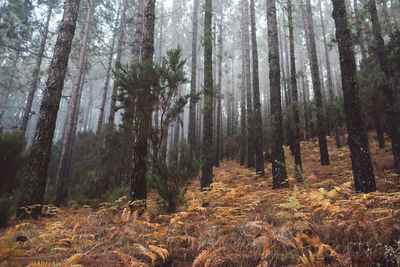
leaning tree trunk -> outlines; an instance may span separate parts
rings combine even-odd
[[[205,0],[204,9],[205,7],[204,30],[204,101],[203,142],[203,162],[201,182],[201,188],[203,189],[210,186],[212,182],[212,177],[213,173],[212,169],[213,163],[213,93],[212,64],[212,0]]]
[[[338,43],[342,76],[342,83],[344,98],[344,104],[348,134],[348,141],[354,176],[355,189],[367,193],[371,192],[376,190],[375,180],[370,155],[366,130],[363,126],[361,116],[361,109],[359,95],[359,86],[357,80],[357,72],[351,35],[350,28],[348,24],[345,4],[344,0],[332,0],[333,6],[333,15],[336,27],[336,36]]]
[[[117,49],[117,53],[115,63],[121,63],[122,48],[124,41],[125,32],[126,20],[127,0],[121,0],[123,1],[121,13],[121,19],[119,32]],[[114,81],[111,99],[110,111],[109,115],[108,120],[107,130],[110,132],[114,129],[114,123],[116,110],[117,94],[117,86],[115,82]]]
[[[133,203],[130,210],[133,211],[137,208],[142,208],[147,196],[147,179],[146,181],[147,167],[148,137],[150,132],[152,120],[151,95],[144,92],[150,92],[150,88],[140,88],[144,93],[143,99],[138,100],[136,104],[136,112],[138,113],[135,117],[135,138],[133,148],[132,162],[133,170],[130,181],[130,199]],[[140,55],[140,60],[145,64],[153,65],[154,45],[155,6],[155,0],[147,0],[144,9],[144,19],[143,36]]]
[[[400,168],[400,137],[398,116],[395,105],[396,101],[396,94],[392,87],[391,81],[393,78],[393,72],[390,67],[387,57],[386,51],[384,45],[384,41],[382,35],[381,27],[379,22],[377,13],[375,0],[369,0],[368,4],[372,22],[376,45],[375,50],[376,55],[381,69],[385,75],[385,80],[383,86],[383,93],[385,97],[385,101],[387,117],[387,122],[389,126],[389,130],[392,144],[392,151],[394,160],[394,164],[397,169]]]
[[[193,13],[192,40],[191,63],[191,78],[190,91],[191,95],[196,95],[196,85],[197,63],[197,55],[198,21],[198,12],[199,2],[198,0],[194,0],[193,9]],[[193,151],[197,151],[196,146],[196,104],[193,98],[190,99],[189,119],[188,142],[190,146]]]
[[[240,165],[244,165],[246,161],[247,147],[247,125],[246,102],[246,68],[245,49],[244,26],[245,25],[244,20],[244,16],[242,16],[241,21],[241,29],[242,27],[241,36],[241,84],[240,88],[241,94],[241,100],[240,107],[241,113],[240,117],[241,123],[241,134],[240,155]]]
[[[90,32],[90,24],[92,15],[93,5],[93,0],[89,0],[89,6],[86,17],[85,25],[82,42],[80,50],[77,74],[73,87],[72,92],[72,96],[67,117],[65,132],[63,140],[59,164],[56,178],[55,195],[53,201],[54,205],[60,205],[64,201],[66,196],[65,183],[66,179],[65,175],[68,161],[68,157],[70,150],[72,138],[72,133],[74,124],[74,120],[78,105],[79,95],[79,91],[81,83],[81,79],[83,74],[88,41]]]
[[[248,168],[255,168],[255,150],[254,125],[254,119],[253,108],[251,79],[250,64],[250,58],[249,35],[249,13],[248,0],[243,0],[244,6],[243,10],[244,22],[244,36],[245,44],[246,76],[247,110],[247,119],[248,141],[247,145],[248,149],[247,154],[247,164]]]
[[[334,132],[336,148],[341,148],[340,136],[338,127],[339,127],[338,123],[337,114],[336,99],[334,95],[333,89],[333,85],[331,69],[330,63],[329,52],[327,44],[324,20],[322,10],[322,1],[320,0],[319,5],[320,3],[320,14],[322,33],[324,47],[326,62],[327,76],[328,82],[329,100],[330,104],[329,107],[329,111],[330,121],[332,122],[333,126],[333,132]]]
[[[267,17],[268,31],[269,61],[270,73],[269,71],[270,87],[271,117],[272,143],[272,162],[273,184],[273,188],[276,189],[289,186],[288,185],[287,175],[285,165],[285,157],[283,149],[282,130],[282,122],[280,77],[279,55],[278,40],[275,0],[267,0]]]
[[[74,36],[80,0],[69,0],[65,3],[64,12],[57,39],[54,50],[53,58],[50,64],[48,77],[40,110],[40,114],[36,129],[34,140],[32,146],[26,174],[23,185],[21,197],[18,203],[18,207],[23,207],[34,204],[39,204],[43,203],[47,174],[51,153],[52,144],[58,111],[62,93],[69,55],[71,50],[72,40]],[[24,216],[23,210],[17,209],[17,216]]]
[[[254,109],[254,140],[256,159],[256,170],[257,174],[263,177],[265,176],[264,167],[264,162],[262,144],[262,123],[261,108],[259,86],[258,59],[258,53],[256,32],[255,9],[254,0],[250,0],[251,35],[252,41],[252,46],[253,68],[253,87]]]
[[[306,18],[307,25],[306,26],[308,29],[308,36],[310,47],[309,51],[310,53],[309,57],[310,57],[311,72],[314,94],[316,102],[316,106],[318,129],[318,139],[320,151],[320,158],[322,166],[329,165],[329,156],[326,139],[326,131],[324,113],[323,106],[323,102],[321,90],[321,84],[319,70],[315,38],[313,26],[312,11],[310,0],[306,0],[307,15]]]
[[[38,55],[36,59],[36,63],[32,75],[32,80],[30,85],[29,94],[27,100],[21,125],[21,131],[25,134],[27,127],[31,111],[33,101],[35,93],[37,88],[37,84],[39,79],[39,74],[42,61],[46,44],[50,21],[52,13],[53,8],[51,4],[49,3],[47,16],[45,25],[43,31],[41,42],[39,49]]]
[[[297,81],[296,74],[297,76],[296,68],[295,55],[294,38],[293,27],[292,8],[292,4],[291,0],[288,0],[287,12],[288,12],[289,41],[290,49],[290,66],[291,78],[290,76],[291,84],[292,116],[291,121],[293,124],[291,128],[293,132],[291,134],[292,141],[291,143],[292,151],[294,156],[296,167],[302,170],[301,156],[300,147],[300,127],[298,107],[298,102]]]

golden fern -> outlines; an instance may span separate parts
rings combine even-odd
[[[167,249],[166,251],[166,249],[151,245],[149,245],[149,248],[156,253],[162,258],[163,262],[167,259],[169,254]]]
[[[222,247],[218,248],[210,248],[200,253],[196,258],[193,263],[192,267],[195,267],[204,265],[207,260],[212,257],[216,255],[221,251],[226,249],[225,247]]]
[[[154,253],[149,250],[142,245],[138,243],[135,243],[134,246],[139,252],[139,253],[148,257],[151,259],[152,263],[154,263],[157,257]]]
[[[112,252],[119,256],[124,262],[129,263],[130,263],[132,267],[150,267],[149,265],[139,260],[132,256],[119,251],[114,250]]]
[[[60,267],[65,267],[73,265],[75,265],[81,260],[84,255],[83,253],[78,253],[71,256],[71,257],[63,261],[60,265]]]
[[[42,262],[38,261],[40,262],[35,262],[28,265],[26,266],[29,267],[50,267],[54,266],[50,263],[44,262]]]

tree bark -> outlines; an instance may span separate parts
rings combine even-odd
[[[273,184],[273,188],[276,189],[289,186],[288,185],[287,175],[285,165],[285,157],[283,149],[282,130],[282,122],[280,77],[279,56],[278,39],[275,0],[267,0],[267,17],[268,31],[269,61],[269,66],[270,70],[269,74],[270,84],[271,119],[272,141],[272,162]]]
[[[367,135],[362,123],[360,101],[358,92],[359,90],[357,78],[357,72],[351,35],[350,28],[348,24],[345,4],[344,0],[332,0],[333,6],[333,17],[335,21],[336,29],[336,36],[338,43],[342,76],[342,83],[344,98],[344,104],[348,134],[348,141],[354,176],[355,189],[367,193],[371,192],[376,190],[375,180],[370,155]]]
[[[198,0],[194,0],[193,5],[193,10],[192,19],[193,23],[192,28],[192,40],[191,63],[191,78],[190,91],[191,95],[196,95],[197,61],[197,49],[198,27],[198,12],[199,2]],[[188,141],[190,146],[193,151],[197,151],[196,144],[196,104],[192,98],[190,100],[189,118]]]
[[[291,135],[292,139],[291,145],[292,149],[291,149],[295,160],[296,168],[299,168],[299,170],[302,170],[301,156],[300,147],[300,127],[298,107],[297,77],[295,57],[294,37],[293,28],[292,5],[291,0],[288,0],[288,4],[287,8],[288,16],[289,39],[290,51],[290,60],[291,84],[292,116],[291,120],[294,126],[290,127],[292,131]],[[300,177],[297,178],[300,179]]]
[[[49,2],[47,16],[45,24],[43,31],[41,42],[39,49],[38,55],[36,59],[36,63],[32,75],[32,79],[27,100],[21,125],[21,131],[25,134],[27,127],[31,111],[33,101],[34,97],[36,91],[39,78],[40,69],[42,61],[47,40],[48,30],[53,8]]]
[[[258,64],[258,53],[256,32],[255,7],[254,0],[250,0],[251,35],[252,41],[252,47],[253,69],[253,87],[254,109],[254,141],[256,160],[256,171],[259,176],[264,177],[265,174],[264,169],[264,162],[262,146],[262,133],[263,135],[262,126],[261,108],[260,97],[259,81]]]
[[[81,79],[83,74],[88,41],[89,37],[90,29],[90,24],[92,15],[93,5],[93,0],[89,0],[89,6],[86,17],[82,43],[80,50],[77,74],[76,78],[73,85],[71,102],[70,104],[66,122],[65,134],[63,139],[60,160],[59,164],[56,178],[55,195],[53,200],[53,204],[60,205],[64,201],[66,196],[65,187],[65,183],[66,179],[65,174],[65,168],[67,168],[68,156],[70,152],[71,143],[72,139],[72,134],[74,122],[75,115],[78,110],[79,91],[81,83]]]
[[[307,15],[306,17],[308,32],[308,37],[310,45],[310,61],[313,87],[316,104],[317,119],[318,127],[318,139],[320,151],[321,166],[330,165],[329,156],[326,139],[326,130],[324,114],[323,107],[323,102],[321,90],[321,85],[316,47],[313,25],[312,12],[310,0],[306,0]]]
[[[204,112],[204,119],[203,140],[203,162],[201,184],[201,188],[203,189],[210,186],[212,182],[213,170],[212,171],[213,161],[213,93],[212,64],[212,0],[205,0],[204,41]]]
[[[379,21],[377,13],[376,4],[375,0],[369,0],[368,5],[372,23],[375,40],[375,53],[379,63],[381,69],[385,75],[385,80],[383,86],[383,93],[385,97],[385,102],[387,118],[387,122],[389,126],[389,130],[392,144],[392,150],[394,161],[395,168],[399,170],[400,166],[400,138],[398,114],[397,114],[395,105],[396,101],[396,94],[393,88],[391,83],[393,75],[392,76],[393,71],[392,71],[387,58],[387,54],[384,45],[384,41],[382,35],[381,27]]]
[[[40,114],[31,151],[21,197],[18,203],[18,207],[25,207],[29,205],[43,203],[47,174],[51,153],[52,143],[61,96],[68,62],[69,55],[71,50],[72,40],[74,36],[80,0],[68,0],[64,6],[64,12],[55,46],[53,57],[50,65],[48,77],[40,110]],[[17,209],[17,216],[23,216],[23,210]]]

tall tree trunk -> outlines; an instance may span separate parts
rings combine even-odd
[[[261,108],[260,97],[259,84],[258,61],[258,53],[256,32],[255,9],[254,0],[250,0],[251,35],[252,41],[252,47],[253,69],[253,86],[254,108],[254,142],[256,158],[256,170],[257,174],[263,177],[265,176],[264,167],[264,162],[262,144],[262,133],[263,135],[262,126]]]
[[[27,127],[31,111],[33,101],[34,97],[36,91],[39,78],[40,69],[43,57],[46,44],[50,21],[52,13],[53,6],[49,3],[48,5],[48,9],[46,21],[43,31],[41,42],[39,49],[38,55],[36,59],[36,63],[32,75],[32,80],[30,86],[27,102],[25,108],[23,117],[21,125],[21,131],[25,134]]]
[[[354,176],[355,189],[367,193],[371,192],[376,190],[375,180],[370,155],[367,135],[362,123],[360,101],[358,92],[359,88],[356,76],[357,72],[351,35],[350,28],[347,21],[347,17],[344,0],[332,0],[333,6],[333,15],[336,27],[336,36],[338,43],[340,58],[340,63],[342,74],[342,82],[344,98],[344,104],[348,133],[348,141]]]
[[[190,91],[191,95],[196,95],[197,61],[197,49],[198,27],[198,12],[199,2],[198,0],[194,0],[193,5],[193,14],[192,18],[193,22],[192,29],[192,40],[191,63],[191,78]],[[193,151],[197,151],[196,144],[196,104],[192,98],[190,100],[189,118],[188,141],[190,146]]]
[[[213,143],[213,93],[212,64],[212,0],[205,0],[204,37],[204,112],[204,123],[203,138],[203,162],[201,184],[201,188],[203,189],[210,186],[212,182],[213,170],[212,168],[213,164],[213,149],[212,151]]]
[[[74,36],[80,0],[68,0],[65,3],[63,16],[54,50],[53,58],[50,64],[48,77],[40,110],[40,114],[31,151],[26,174],[23,185],[21,197],[18,203],[18,207],[25,207],[34,204],[39,204],[43,203],[47,174],[51,153],[52,143],[61,96],[68,62],[69,55],[71,50],[72,40]],[[17,209],[17,216],[23,216],[24,214],[22,209]]]
[[[79,96],[79,91],[81,83],[81,79],[83,74],[84,68],[85,59],[90,31],[90,24],[92,15],[93,5],[93,0],[89,0],[89,6],[86,17],[85,25],[82,42],[80,50],[78,66],[77,75],[73,87],[72,92],[72,96],[66,123],[65,134],[63,139],[61,152],[60,161],[58,168],[56,179],[55,194],[53,201],[54,205],[60,205],[64,201],[66,197],[65,184],[66,179],[65,174],[65,168],[67,168],[68,157],[70,150],[72,138],[72,133],[74,122],[75,115],[77,111]]]
[[[287,175],[285,165],[285,157],[283,149],[282,130],[282,114],[281,110],[280,77],[279,56],[278,39],[278,34],[276,14],[275,0],[267,0],[267,22],[268,26],[269,66],[270,70],[269,74],[270,84],[271,119],[272,141],[272,162],[273,184],[273,188],[276,189],[289,186],[288,185]]]
[[[151,101],[151,95],[147,94],[143,99],[137,103],[138,108],[135,110],[140,113],[134,117],[136,117],[135,124],[135,137],[133,149],[132,162],[133,170],[130,181],[130,200],[135,201],[131,207],[131,212],[137,208],[141,208],[144,203],[140,202],[146,200],[147,194],[147,180],[146,182],[147,166],[148,137],[151,127],[152,120]],[[141,46],[140,60],[146,64],[153,64],[154,46],[155,5],[155,0],[147,0],[144,7],[144,21],[142,45]],[[140,88],[143,90],[150,92],[150,88]]]
[[[375,0],[368,0],[369,12],[370,12],[374,35],[375,37],[375,47],[374,49],[381,69],[385,75],[385,80],[383,86],[383,93],[385,97],[385,102],[387,117],[387,121],[389,128],[391,138],[392,146],[392,151],[394,160],[394,164],[397,170],[400,168],[400,138],[398,114],[397,114],[395,105],[396,101],[396,94],[392,87],[392,82],[393,77],[391,68],[388,61],[383,39],[382,34],[381,27],[378,18]]]
[[[329,112],[330,120],[333,125],[333,132],[334,132],[336,148],[341,148],[340,136],[338,127],[337,114],[336,99],[334,95],[333,86],[332,74],[331,69],[329,54],[326,37],[325,26],[322,10],[322,0],[319,1],[320,7],[320,14],[322,33],[326,62],[327,78],[328,82],[329,100],[330,103],[329,108]]]
[[[356,28],[357,39],[360,46],[360,49],[362,57],[362,62],[366,62],[365,61],[367,58],[367,50],[365,46],[363,34],[363,30],[364,20],[359,12],[358,7],[358,0],[354,0],[353,3],[354,3],[354,7]]]
[[[254,119],[253,106],[252,93],[251,78],[250,63],[249,28],[249,11],[248,0],[243,0],[244,6],[243,12],[244,20],[244,30],[245,48],[246,70],[246,78],[247,112],[247,119],[248,141],[247,145],[248,149],[247,156],[247,164],[248,168],[252,168],[256,167],[255,162],[255,149],[254,124]]]
[[[112,64],[115,46],[115,42],[117,33],[119,14],[117,16],[116,24],[114,28],[113,36],[112,37],[110,51],[106,72],[106,78],[103,90],[102,100],[100,108],[98,121],[96,131],[97,136],[101,132],[103,125],[105,107],[109,85],[109,80],[110,82]]]
[[[133,57],[134,59],[138,59],[142,53],[141,49],[142,49],[144,26],[144,15],[145,9],[144,11],[145,5],[145,1],[147,0],[139,0],[138,5],[138,9],[136,26],[135,33],[135,38],[132,50]]]
[[[246,161],[247,147],[247,125],[246,102],[246,78],[247,80],[246,73],[246,59],[244,30],[245,24],[244,16],[242,14],[241,23],[241,29],[242,27],[241,36],[241,84],[240,88],[241,94],[241,101],[240,105],[241,113],[240,118],[241,116],[241,134],[240,155],[240,165],[244,165]]]
[[[223,12],[221,12],[220,16],[219,26],[218,49],[218,73],[217,96],[216,98],[217,102],[217,110],[216,138],[216,147],[217,151],[216,156],[216,167],[219,167],[219,162],[222,158],[221,159],[222,153],[222,68],[223,46],[223,35],[222,37],[223,29],[223,24],[222,26],[223,20]]]
[[[295,160],[296,168],[299,168],[299,170],[302,170],[301,156],[300,147],[300,127],[298,107],[297,77],[295,57],[294,37],[293,28],[292,8],[292,4],[291,0],[288,0],[287,12],[288,12],[289,41],[290,49],[291,87],[292,111],[292,120],[293,126],[291,127],[292,131],[291,135],[292,139],[291,145],[292,149],[291,149]]]
[[[117,53],[115,62],[119,64],[121,62],[122,48],[124,41],[126,22],[126,20],[127,0],[121,0],[123,1],[121,13],[121,19],[118,38]],[[116,110],[117,94],[117,86],[115,82],[114,81],[111,99],[110,111],[108,119],[108,123],[107,127],[109,132],[113,131],[114,127],[114,123]]]
[[[319,70],[317,54],[315,38],[313,26],[312,11],[310,0],[306,0],[307,15],[306,17],[308,32],[308,37],[310,45],[310,53],[309,57],[310,57],[311,72],[314,94],[316,102],[316,106],[318,129],[318,139],[320,151],[321,166],[330,165],[329,156],[326,139],[326,131],[324,114],[323,107],[323,102],[321,90],[321,84]]]

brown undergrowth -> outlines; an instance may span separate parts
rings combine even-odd
[[[380,150],[375,141],[371,141],[371,149],[378,187],[378,191],[370,194],[361,194],[354,192],[348,147],[336,150],[332,140],[328,139],[332,166],[323,167],[319,166],[319,153],[317,144],[311,141],[302,143],[305,183],[297,183],[292,173],[289,178],[290,188],[272,191],[271,165],[266,163],[267,178],[256,177],[254,170],[249,170],[232,161],[223,162],[219,168],[214,169],[214,182],[210,191],[199,192],[199,181],[193,181],[188,189],[185,205],[180,208],[180,212],[170,215],[160,214],[155,194],[151,194],[146,212],[142,215],[130,214],[125,197],[113,203],[103,203],[97,208],[74,206],[59,210],[55,216],[15,223],[0,233],[0,266],[100,266],[393,266],[398,266],[400,259],[400,209],[399,177],[390,170],[391,152],[389,148]],[[18,236],[28,237],[26,242],[14,242]]]

